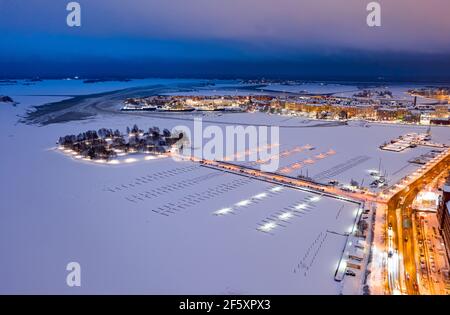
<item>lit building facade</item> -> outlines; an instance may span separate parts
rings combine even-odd
[[[440,232],[444,241],[445,246],[447,254],[447,258],[450,260],[449,255],[450,257],[450,176],[449,176],[443,188],[443,192],[438,209],[437,216],[438,219]]]

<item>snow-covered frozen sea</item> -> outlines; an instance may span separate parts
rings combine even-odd
[[[0,94],[8,95],[20,103],[17,107],[0,103],[0,173],[2,177],[0,184],[0,293],[58,293],[67,294],[90,293],[210,294],[339,294],[342,285],[334,280],[335,271],[347,239],[345,235],[354,223],[357,204],[324,197],[290,188],[278,189],[276,185],[203,167],[191,162],[176,162],[168,158],[118,165],[102,165],[77,161],[54,150],[58,136],[104,127],[123,130],[136,123],[143,128],[154,126],[170,128],[181,123],[191,127],[193,122],[147,116],[117,115],[102,113],[90,119],[43,126],[19,124],[18,119],[32,106],[61,100],[69,96],[103,92],[140,85],[167,84],[168,80],[142,80],[142,81],[84,84],[78,81],[44,81],[31,86],[0,86]],[[411,170],[407,160],[430,149],[417,148],[399,154],[378,150],[380,143],[408,132],[425,130],[416,126],[372,125],[365,127],[357,123],[346,126],[302,128],[293,128],[317,123],[294,118],[261,114],[206,115],[209,125],[217,121],[221,125],[245,123],[280,125],[281,151],[306,144],[314,146],[315,150],[291,155],[281,159],[282,167],[331,149],[337,153],[308,166],[309,176],[318,176],[335,169],[333,177],[343,182],[365,178],[368,169],[379,167],[380,157],[382,167],[393,181]],[[81,264],[81,287],[71,288],[66,285],[66,266],[71,260]],[[450,143],[450,129],[435,127],[432,131],[434,141]],[[231,208],[229,213],[219,216],[214,214],[217,210]],[[268,233],[258,229],[264,226],[274,226]],[[350,162],[357,157],[358,164]]]

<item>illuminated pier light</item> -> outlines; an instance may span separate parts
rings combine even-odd
[[[291,212],[286,212],[281,214],[277,217],[281,220],[284,220],[285,221],[290,219],[293,215]]]
[[[240,207],[245,206],[251,203],[251,201],[249,200],[245,200],[241,201],[237,203],[236,202],[236,206]]]
[[[269,223],[266,223],[259,227],[260,230],[266,232],[268,232],[272,230],[277,226],[276,223],[272,222],[267,222]]]
[[[282,186],[277,186],[275,187],[274,187],[270,190],[273,192],[278,192],[284,189],[283,188]]]
[[[308,205],[304,203],[300,203],[302,204],[299,204],[296,206],[295,207],[296,210],[302,210],[306,208],[307,206]]]
[[[252,197],[252,198],[257,199],[262,199],[266,197],[267,195],[267,193],[261,193],[259,194],[258,194]]]

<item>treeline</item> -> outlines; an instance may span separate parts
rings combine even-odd
[[[70,149],[84,157],[92,159],[110,159],[116,157],[118,153],[134,153],[138,152],[149,153],[166,153],[167,149],[184,137],[183,133],[178,133],[174,135],[167,129],[163,129],[162,133],[158,127],[152,127],[145,131],[141,129],[135,124],[132,128],[126,127],[126,134],[122,134],[119,130],[115,130],[104,128],[97,130],[91,130],[75,135],[67,135],[59,138],[58,144],[66,149]]]

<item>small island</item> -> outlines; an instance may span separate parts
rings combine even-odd
[[[60,149],[67,153],[74,155],[77,158],[81,158],[90,160],[107,161],[117,157],[122,157],[131,154],[137,154],[141,153],[148,154],[163,154],[169,152],[172,147],[179,141],[184,139],[184,135],[181,131],[173,135],[168,129],[164,129],[161,133],[159,127],[151,127],[145,132],[135,124],[131,129],[128,126],[125,135],[118,130],[113,131],[112,129],[102,128],[97,131],[91,130],[75,135],[67,135],[59,138],[58,144]]]
[[[11,97],[3,95],[0,95],[0,103],[9,103],[15,105],[17,104]]]

